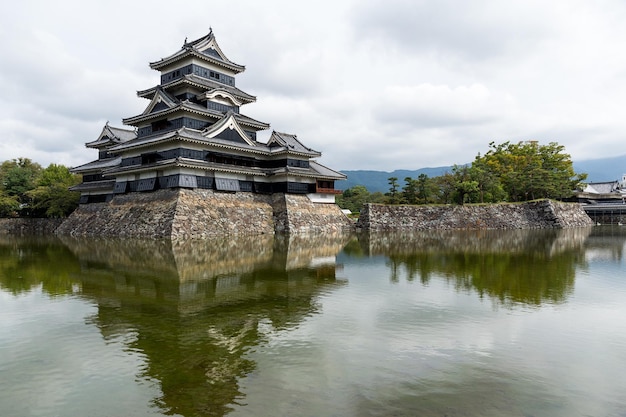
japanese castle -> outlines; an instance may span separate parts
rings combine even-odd
[[[82,174],[83,182],[71,189],[81,192],[80,204],[109,202],[118,194],[143,193],[164,189],[203,189],[217,192],[270,194],[281,193],[306,195],[313,203],[335,203],[335,181],[345,179],[344,175],[315,162],[321,153],[304,145],[295,135],[273,131],[267,143],[257,142],[257,132],[268,129],[270,125],[240,113],[241,106],[257,101],[255,97],[237,88],[235,77],[246,68],[229,60],[219,46],[211,29],[207,35],[191,42],[185,41],[181,49],[173,54],[150,64],[151,68],[160,72],[160,84],[136,94],[150,101],[142,114],[123,119],[124,124],[134,128],[124,129],[111,126],[107,123],[96,140],[86,143],[86,147],[98,150],[98,160],[73,168],[72,172]]]

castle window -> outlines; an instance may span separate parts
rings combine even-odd
[[[235,192],[240,191],[239,182],[239,181],[234,179],[218,178],[216,176],[215,181],[215,185],[217,190],[222,191],[228,191]]]
[[[170,123],[168,120],[164,119],[165,120],[159,120],[153,123],[152,124],[152,132],[160,131],[163,130],[167,129],[170,125]]]
[[[226,85],[235,86],[235,78],[231,76],[221,73],[217,71],[210,70],[204,67],[195,64],[191,64],[190,73],[192,73],[202,77],[211,79],[219,82]],[[184,69],[188,67],[182,68]]]
[[[287,192],[292,193],[296,193],[301,194],[310,192],[309,188],[309,184],[303,183],[295,183],[289,182],[287,185]]]
[[[114,188],[114,194],[122,194],[127,192],[129,187],[128,186],[128,182],[124,181],[122,182],[116,182]]]
[[[155,152],[149,152],[151,153],[146,153],[141,155],[141,164],[143,165],[156,163],[158,161],[162,159],[162,157],[159,153]]]
[[[152,191],[155,189],[156,183],[156,177],[152,178],[140,180],[139,181],[137,187],[137,191]]]

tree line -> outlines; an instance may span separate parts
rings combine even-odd
[[[388,181],[390,187],[387,193],[369,193],[365,186],[358,185],[344,191],[343,195],[337,197],[338,206],[358,213],[363,203],[406,204],[451,204],[517,202],[546,198],[564,200],[570,197],[588,175],[575,173],[570,155],[566,153],[564,147],[555,142],[543,146],[534,141],[516,143],[506,142],[500,144],[490,143],[488,152],[483,155],[478,154],[471,164],[453,166],[452,172],[432,178],[422,174],[415,178],[406,177],[401,187],[398,177],[390,177]]]
[[[68,168],[62,165],[52,164],[45,168],[27,158],[19,158],[5,161],[0,166],[0,217],[39,217],[58,218],[67,216],[79,205],[80,193],[69,191],[68,187],[81,183],[81,176],[71,173]]]

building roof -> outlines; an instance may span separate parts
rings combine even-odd
[[[318,177],[330,178],[342,180],[348,179],[346,175],[340,172],[331,169],[325,166],[314,161],[309,161],[310,167],[318,173]]]
[[[249,138],[238,122],[236,115],[238,115],[235,113],[229,110],[221,120],[206,128],[203,132],[203,136],[211,139],[216,138],[219,134],[227,129],[233,130],[237,132],[244,143],[246,143],[251,146],[257,146],[258,142],[256,142]]]
[[[314,161],[309,161],[309,168],[297,167],[290,167],[290,166],[271,169],[271,175],[295,176],[320,179],[335,180],[343,180],[347,178],[344,174],[324,166]]]
[[[269,147],[276,150],[280,150],[284,149],[295,152],[303,154],[307,154],[313,156],[321,156],[321,153],[305,146],[298,140],[296,135],[273,131],[271,136],[267,143]]]
[[[109,180],[105,180],[89,182],[84,182],[80,184],[73,186],[68,189],[71,191],[76,191],[86,193],[86,192],[107,191],[112,191],[114,187],[115,183],[114,178]]]
[[[223,172],[238,174],[261,176],[269,176],[268,170],[256,167],[252,167],[224,164],[181,157],[177,157],[169,159],[157,161],[151,164],[123,166],[114,167],[107,170],[106,174],[111,175],[125,173],[151,172],[157,169],[161,169],[175,167],[194,168],[201,169],[206,171]]]
[[[309,168],[288,167],[270,168],[264,168],[224,164],[181,157],[178,157],[169,159],[158,161],[151,164],[142,165],[118,166],[112,167],[106,170],[104,174],[109,175],[134,173],[154,171],[156,169],[161,169],[173,167],[178,167],[200,169],[208,171],[259,176],[266,177],[280,175],[299,177],[334,180],[341,180],[346,179],[346,175],[330,169],[311,160]]]
[[[244,92],[236,87],[230,86],[198,76],[194,74],[187,74],[182,77],[161,85],[137,92],[138,97],[152,99],[158,88],[166,90],[185,84],[200,88],[205,88],[208,92],[222,90],[227,92],[245,103],[251,103],[256,101],[256,97]]]
[[[157,87],[156,91],[147,107],[142,113],[142,114],[134,117],[139,117],[148,115],[153,113],[157,113],[165,109],[172,109],[176,107],[180,102],[180,101],[162,89]],[[155,108],[158,106],[162,107],[159,109]]]
[[[150,63],[150,67],[156,70],[160,70],[180,60],[190,57],[194,57],[229,70],[235,73],[239,73],[245,71],[245,66],[234,63],[227,58],[219,46],[211,29],[208,34],[200,38],[190,42],[185,41],[181,49],[175,53],[159,60]]]
[[[619,183],[618,181],[609,181],[611,182],[606,182],[588,183],[583,190],[584,193],[599,194],[609,194],[618,191]]]
[[[181,140],[180,141],[200,144],[206,146],[211,145],[218,147],[227,148],[233,150],[241,150],[256,153],[268,153],[260,143],[256,142],[252,145],[235,142],[217,138],[208,138],[200,131],[184,127],[177,130],[161,133],[139,138],[111,148],[112,151],[123,151],[131,149],[149,148],[161,143]]]
[[[121,157],[116,157],[114,158],[100,159],[69,169],[73,173],[82,173],[95,172],[104,169],[119,165],[121,162]]]
[[[122,143],[133,139],[138,135],[134,129],[127,129],[119,128],[111,126],[107,122],[103,128],[98,138],[94,141],[86,143],[85,146],[91,148],[95,148],[99,149],[102,148],[119,143]]]
[[[163,91],[159,91],[153,98],[151,102],[143,113],[139,115],[123,119],[123,123],[129,125],[136,125],[163,117],[174,113],[178,111],[184,111],[215,119],[220,119],[225,116],[223,112],[207,108],[188,100],[180,101]],[[269,128],[270,125],[239,113],[235,113],[235,118],[242,124],[250,128],[261,130]],[[161,109],[155,110],[158,103],[166,104]],[[168,96],[168,100],[163,98]]]
[[[198,144],[209,147],[227,149],[233,151],[240,151],[268,156],[284,154],[309,158],[321,156],[320,152],[312,150],[302,145],[293,135],[282,134],[271,135],[276,138],[271,145],[250,140],[244,132],[241,126],[240,115],[229,111],[220,121],[202,131],[184,127],[177,130],[147,136],[128,141],[110,148],[111,151],[124,151],[132,149],[149,148],[159,144],[179,140]],[[216,136],[226,128],[237,130],[246,143],[223,139]],[[276,139],[280,135],[280,140]]]

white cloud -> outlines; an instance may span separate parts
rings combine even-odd
[[[462,125],[470,126],[488,123],[506,115],[508,109],[514,106],[513,100],[507,95],[497,96],[489,91],[485,86],[478,84],[453,88],[446,85],[421,84],[402,86],[390,85],[383,90],[375,109],[376,117],[380,124],[387,122],[403,122],[417,127],[428,128],[435,127],[444,128]]]
[[[237,78],[238,86],[257,97],[257,103],[241,109],[245,114],[271,124],[274,129],[296,134],[305,144],[324,153],[321,162],[337,169],[413,169],[469,162],[492,141],[535,139],[560,142],[575,159],[611,156],[621,152],[626,125],[622,113],[626,103],[626,57],[620,52],[626,39],[626,6],[618,0],[594,2],[556,0],[552,2],[475,0],[469,2],[443,1],[373,0],[365,3],[349,0],[296,3],[283,0],[214,4],[192,0],[182,9],[168,1],[96,1],[86,4],[71,0],[51,2],[28,0],[12,3],[0,17],[0,34],[6,41],[0,44],[0,127],[3,133],[0,160],[24,156],[46,165],[51,162],[79,165],[95,157],[83,144],[95,138],[106,120],[121,127],[121,119],[139,114],[148,103],[134,92],[157,85],[159,73],[148,68],[148,63],[175,52],[185,40],[203,36],[212,27],[226,56],[248,68]]]
[[[554,8],[544,2],[533,1],[517,2],[503,2],[495,0],[484,0],[465,2],[460,2],[453,0],[442,0],[435,2],[424,0],[376,0],[368,2],[355,10],[355,26],[358,36],[369,37],[381,37],[408,51],[434,54],[444,57],[466,60],[482,60],[523,51],[552,32],[550,21],[554,19]]]

